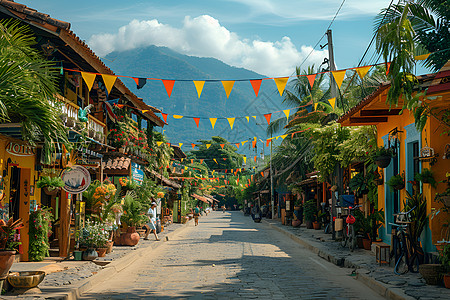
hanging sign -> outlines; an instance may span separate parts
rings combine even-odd
[[[36,148],[28,145],[24,145],[11,142],[9,142],[6,146],[6,152],[8,152],[10,154],[17,156],[31,156],[35,155],[36,151]]]
[[[91,183],[91,179],[89,171],[82,166],[76,165],[71,168],[66,169],[61,173],[61,177],[65,184],[63,188],[65,191],[71,194],[77,194],[81,193],[87,189]]]
[[[138,164],[132,163],[131,170],[132,174],[131,174],[134,181],[136,181],[141,186],[144,179],[144,174],[143,169],[142,171],[140,167]]]

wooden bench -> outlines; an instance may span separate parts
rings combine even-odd
[[[387,244],[383,242],[378,242],[380,243],[374,243],[375,247],[376,257],[376,262],[381,266],[382,262],[383,263],[389,264],[390,262],[390,252],[389,254],[390,249],[390,245]],[[384,261],[383,259],[382,252],[384,252]]]

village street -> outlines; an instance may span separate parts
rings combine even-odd
[[[244,216],[242,212],[221,212],[217,211],[200,218],[199,226],[195,227],[192,221],[187,229],[155,250],[152,251],[109,280],[85,294],[83,299],[129,299],[152,298],[162,299],[175,298],[211,299],[241,298],[284,299],[382,299],[379,295],[351,277],[351,269],[340,268],[325,261],[288,238],[262,223],[254,223],[250,217]]]

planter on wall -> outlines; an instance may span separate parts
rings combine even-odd
[[[374,161],[374,162],[377,166],[381,168],[385,168],[388,167],[391,161],[391,157],[389,156],[378,156]]]

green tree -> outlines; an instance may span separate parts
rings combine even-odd
[[[204,159],[204,163],[207,165],[210,170],[231,169],[241,168],[243,161],[243,155],[237,153],[237,149],[229,144],[225,138],[217,136],[213,136],[210,140],[204,140],[200,141],[203,144],[199,145],[199,150],[194,150],[190,152],[192,156],[191,157],[195,159]],[[225,144],[222,150],[221,144]],[[208,145],[210,144],[209,149]]]

